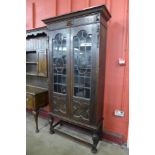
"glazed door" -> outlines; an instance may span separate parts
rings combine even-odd
[[[96,54],[98,49],[97,46],[98,36],[97,25],[95,24],[90,24],[92,25],[81,26],[72,28],[71,31],[71,52],[72,56],[71,63],[72,68],[71,69],[71,78],[72,83],[71,88],[72,86],[71,97],[71,115],[72,119],[73,119],[90,124],[93,122],[95,114],[95,100],[96,72]]]
[[[69,61],[69,41],[70,41],[69,37],[70,37],[69,33],[69,29],[60,29],[62,30],[58,30],[50,32],[50,46],[49,65],[49,74],[50,72],[49,79],[49,83],[51,83],[51,85],[49,87],[50,94],[50,98],[52,105],[52,111],[57,114],[64,116],[67,116],[68,114],[69,94],[69,89],[70,85],[69,80],[69,66],[70,68]]]

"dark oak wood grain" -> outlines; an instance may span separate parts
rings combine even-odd
[[[47,33],[49,37],[48,71],[49,91],[49,102],[51,106],[51,112],[49,113],[50,121],[50,131],[53,135],[55,128],[58,124],[62,124],[63,121],[79,126],[84,129],[88,129],[92,131],[92,139],[93,143],[91,144],[93,153],[96,153],[97,151],[96,147],[100,139],[100,134],[102,129],[103,115],[103,102],[104,98],[103,94],[104,90],[105,66],[106,46],[106,40],[107,22],[111,16],[107,9],[105,5],[95,7],[58,16],[42,20],[47,26]],[[61,120],[54,126],[54,118],[56,117]]]

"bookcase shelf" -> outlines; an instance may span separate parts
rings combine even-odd
[[[26,64],[38,64],[38,62],[26,62]]]
[[[28,73],[27,71],[26,75],[37,76],[37,74],[35,73]]]
[[[26,75],[38,76],[42,76],[47,77],[47,50],[45,49],[38,50],[40,49],[36,50],[27,50],[26,53],[26,73],[27,71]],[[35,72],[35,74],[33,73],[31,72]]]

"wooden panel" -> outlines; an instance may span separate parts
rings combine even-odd
[[[76,26],[84,25],[91,24],[99,22],[99,14],[94,14],[96,15],[89,15],[84,17],[80,17],[73,20],[73,25]]]
[[[27,63],[26,68],[26,74],[27,74],[31,75],[29,74],[33,75],[37,75],[38,74],[37,71],[37,65],[35,64]]]
[[[46,50],[39,50],[38,53],[38,75],[41,76],[47,76],[47,54]]]
[[[53,105],[52,103],[53,107],[52,108],[54,113],[60,114],[61,115],[66,116],[67,110],[66,104],[67,98],[67,96],[65,95],[61,95],[55,94],[57,95],[53,95]]]
[[[98,77],[97,94],[97,103],[98,101],[97,108],[97,114],[98,114],[96,119],[98,123],[99,122],[100,122],[104,120],[102,116],[104,106],[103,105],[104,93],[105,73],[105,69],[106,53],[106,32],[107,28],[101,24],[100,23],[99,35],[100,33],[99,40],[99,52],[98,56],[99,62],[98,71],[99,69]],[[102,20],[102,17],[101,18]]]
[[[26,88],[26,107],[30,109],[36,110],[39,109],[39,108],[44,106],[48,104],[48,93],[47,89],[45,89],[38,87],[27,85]]]
[[[35,51],[27,51],[26,54],[26,74],[37,75],[37,52]]]
[[[72,102],[73,106],[73,110],[72,108],[73,113],[73,117],[76,121],[77,120],[81,122],[84,122],[89,123],[90,121],[90,114],[91,116],[90,109],[90,102],[85,100],[82,100],[74,98]]]
[[[33,76],[27,75],[26,78],[26,82],[28,85],[32,85],[44,88],[47,88],[48,86],[48,82],[46,77],[38,76]]]
[[[48,104],[48,90],[44,90],[44,92],[36,94],[35,99],[36,97],[35,102],[34,108],[38,109],[36,108],[41,107],[43,107]]]
[[[31,95],[26,94],[26,108],[31,109],[33,109],[35,100],[33,96]]]
[[[28,63],[32,62],[36,63],[37,61],[37,55],[36,51],[29,51],[31,52],[26,52],[26,62],[30,62]]]

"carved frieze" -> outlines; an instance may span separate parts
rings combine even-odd
[[[77,119],[85,121],[89,121],[90,115],[90,107],[89,103],[85,102],[81,102],[76,100],[73,100],[73,117],[77,118]]]
[[[53,98],[53,108],[52,108],[54,112],[64,114],[66,114],[66,96],[61,97],[63,96],[56,96],[56,94]]]

